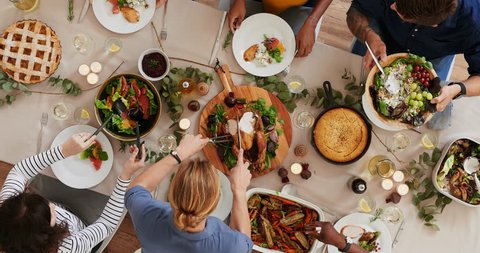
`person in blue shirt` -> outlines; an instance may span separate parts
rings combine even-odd
[[[249,216],[247,206],[246,191],[251,179],[251,175],[248,169],[249,163],[243,161],[243,150],[240,151],[238,162],[228,175],[233,193],[233,203],[230,220],[230,227],[218,218],[209,216],[216,208],[220,194],[220,185],[217,171],[208,161],[186,160],[198,152],[208,143],[210,139],[186,134],[175,151],[147,169],[132,182],[125,196],[125,202],[134,224],[136,232],[141,244],[143,253],[203,252],[216,253],[214,252],[245,253],[252,251],[253,243],[250,237],[251,233]],[[178,167],[179,163],[181,163],[170,184],[168,199],[169,203],[153,199],[150,192],[172,171]]]
[[[455,54],[464,54],[465,58],[469,65],[468,70],[470,75],[468,79],[461,82],[452,82],[442,88],[439,96],[432,100],[438,111],[443,111],[451,101],[461,95],[474,96],[480,96],[480,1],[476,0],[353,0],[347,14],[347,23],[351,31],[358,40],[362,42],[355,45],[352,52],[365,56],[365,68],[371,68],[374,64],[371,56],[358,46],[367,40],[375,55],[384,61],[387,55],[399,52],[408,52],[423,56],[433,63],[435,69],[442,80],[446,79],[451,64]]]

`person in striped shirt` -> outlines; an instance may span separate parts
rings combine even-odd
[[[80,133],[74,135],[61,145],[34,156],[25,159],[15,165],[9,173],[0,193],[0,252],[11,253],[15,252],[27,253],[31,252],[40,253],[63,252],[89,252],[98,244],[112,233],[122,217],[124,206],[124,195],[133,173],[144,166],[145,151],[141,159],[135,159],[139,149],[134,146],[130,158],[125,162],[123,171],[117,180],[114,190],[98,220],[91,225],[87,226],[75,215],[58,204],[52,202],[35,193],[25,191],[28,181],[50,165],[69,156],[76,155],[90,146],[96,138],[87,133]]]

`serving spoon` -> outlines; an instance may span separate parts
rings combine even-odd
[[[98,134],[105,126],[108,122],[110,122],[114,114],[119,115],[126,111],[126,107],[121,100],[122,99],[118,99],[114,102],[113,107],[113,111],[110,115],[102,124],[92,135],[98,135]]]
[[[142,155],[141,145],[140,138],[139,125],[140,127],[139,121],[143,118],[144,114],[140,107],[137,106],[129,109],[127,115],[130,119],[136,122],[136,144],[139,150],[139,151],[136,158],[141,159]]]
[[[470,156],[465,159],[463,164],[464,170],[465,172],[474,177],[475,183],[477,188],[477,192],[480,192],[480,181],[478,178],[478,177],[477,173],[480,168],[480,164],[479,160],[476,157]]]

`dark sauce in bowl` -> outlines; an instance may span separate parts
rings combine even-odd
[[[149,76],[149,77],[156,78],[161,76],[165,73],[167,64],[166,60],[163,56],[163,55],[157,52],[153,52],[145,55],[142,60],[142,68],[145,74]]]

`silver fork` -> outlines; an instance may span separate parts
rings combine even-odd
[[[41,122],[41,126],[37,143],[37,154],[39,153],[41,148],[43,135],[43,131],[44,125],[45,127],[48,122],[48,113],[44,113],[46,112],[42,113]]]
[[[168,0],[165,3],[164,7],[163,18],[163,26],[160,35],[161,40],[163,41],[167,39],[167,27],[166,20],[167,8]]]

